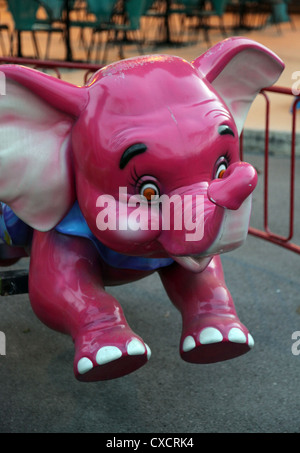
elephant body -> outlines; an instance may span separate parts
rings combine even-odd
[[[7,96],[0,98],[0,198],[3,208],[0,220],[1,238],[12,246],[22,247],[30,255],[29,296],[34,312],[47,326],[71,336],[75,344],[74,375],[81,381],[112,379],[129,373],[146,363],[150,356],[150,347],[129,327],[119,302],[104,290],[106,286],[127,283],[158,272],[168,295],[181,314],[183,323],[180,344],[180,356],[189,363],[211,363],[236,357],[252,348],[254,341],[248,330],[238,318],[231,295],[225,283],[219,254],[240,246],[246,238],[251,210],[251,194],[257,182],[256,172],[251,165],[239,160],[239,137],[248,109],[259,90],[275,82],[283,69],[282,61],[266,48],[248,39],[232,38],[220,43],[190,63],[178,57],[163,55],[142,56],[115,63],[98,71],[84,87],[76,87],[30,69],[12,66],[2,68],[7,80]],[[20,234],[15,237],[16,224]],[[2,256],[2,263],[10,256]]]

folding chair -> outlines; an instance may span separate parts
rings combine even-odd
[[[44,31],[48,33],[47,42],[46,46],[45,59],[48,59],[51,41],[52,33],[61,33],[63,37],[65,32],[65,28],[61,23],[63,19],[62,17],[64,4],[64,0],[37,0],[40,6],[42,6],[45,11],[47,15],[47,18],[42,20],[37,18],[34,28],[40,31]]]
[[[94,36],[98,33],[103,34],[105,31],[107,34],[102,61],[102,65],[106,63],[109,46],[115,45],[119,45],[119,58],[124,59],[124,45],[133,44],[137,46],[139,53],[143,53],[142,43],[143,41],[138,35],[140,28],[140,24],[141,18],[145,11],[145,0],[126,0],[123,11],[118,14],[114,14],[116,11],[115,7],[117,2],[106,0],[100,3],[94,0],[87,0],[88,4],[89,10],[94,13],[97,19],[97,23],[92,32],[93,36],[89,51],[94,43]],[[100,6],[106,5],[106,10],[103,10],[99,18],[99,12]],[[95,2],[97,5],[98,15],[94,7]],[[103,18],[105,11],[106,15],[103,21]],[[129,36],[134,36],[133,39]]]
[[[18,37],[17,38],[17,54],[18,58],[23,56],[22,50],[21,35],[24,32],[31,32],[34,46],[35,50],[35,54],[36,58],[39,58],[39,51],[37,42],[35,34],[35,30],[34,26],[36,22],[36,14],[39,7],[38,3],[31,0],[22,0],[21,2],[17,0],[7,0],[8,8],[12,16],[14,23],[14,29],[11,34],[10,43],[10,52],[13,56],[13,46],[14,36]]]
[[[58,32],[63,33],[64,31],[63,27],[59,27],[53,26],[54,17],[53,19],[51,7],[46,4],[47,0],[40,1],[28,0],[22,0],[22,2],[15,0],[7,0],[8,8],[12,15],[14,22],[14,29],[11,35],[11,55],[13,55],[13,46],[14,36],[17,36],[17,57],[23,57],[21,35],[24,32],[31,32],[35,51],[35,58],[40,58],[40,54],[35,32],[48,32],[48,38],[45,58],[47,58],[50,45],[51,35],[54,32]],[[46,20],[42,22],[37,20],[37,12],[40,6],[43,6],[48,16]],[[59,0],[55,0],[57,4]],[[60,0],[61,4],[64,0]]]

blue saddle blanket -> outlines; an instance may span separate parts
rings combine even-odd
[[[173,263],[172,258],[149,258],[123,255],[110,249],[100,242],[93,234],[87,224],[77,202],[76,202],[65,218],[56,226],[55,230],[62,234],[87,238],[93,242],[103,260],[109,265],[116,268],[148,271],[152,271],[169,265]],[[15,246],[29,246],[32,239],[32,228],[19,219],[9,206],[4,203],[0,202],[0,242]]]
[[[33,232],[32,228],[19,219],[9,206],[2,202],[0,202],[0,244],[3,243],[12,246],[17,246],[24,247],[29,245],[31,241]]]
[[[58,233],[87,238],[93,242],[103,260],[109,265],[119,269],[130,269],[146,271],[152,271],[163,267],[168,266],[174,262],[171,258],[148,258],[136,256],[132,256],[124,255],[108,248],[93,235],[85,220],[77,202],[76,202],[66,216],[55,228]],[[0,202],[0,242],[10,245],[24,247],[30,245],[32,238],[33,229],[25,223],[13,212],[11,208],[4,203]]]
[[[102,258],[107,264],[116,268],[149,271],[155,270],[163,267],[168,266],[174,262],[172,258],[150,258],[124,255],[114,251],[107,247],[96,238],[91,231],[86,222],[77,202],[76,202],[71,210],[67,215],[55,228],[58,232],[69,235],[83,237],[90,239],[93,242]]]

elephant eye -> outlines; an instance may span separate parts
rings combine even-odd
[[[158,199],[160,194],[159,191],[158,187],[153,183],[147,182],[143,184],[142,184],[140,188],[140,195],[144,196],[148,202],[152,202],[157,200]]]
[[[216,169],[214,173],[214,178],[216,179],[220,178],[219,179],[223,178],[224,174],[228,167],[228,161],[225,156],[223,156],[218,159],[218,160],[215,167]]]
[[[222,163],[224,164],[219,165],[219,166],[216,173],[215,178],[222,178],[227,168],[226,164]]]

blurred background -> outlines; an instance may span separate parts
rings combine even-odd
[[[277,84],[289,88],[298,80],[291,77],[300,70],[298,45],[300,34],[300,0],[155,0],[0,0],[0,50],[2,57],[22,57],[43,60],[56,60],[75,63],[92,63],[101,66],[119,59],[141,54],[163,53],[174,54],[189,60],[194,59],[214,44],[227,37],[238,35],[246,36],[258,41],[276,52],[285,61],[286,69]],[[276,112],[274,126],[279,130],[286,130],[290,128],[289,106],[283,103],[291,101],[273,97],[276,104],[275,112],[281,111],[279,120]],[[261,104],[250,112],[246,127],[257,129],[264,129],[263,103],[261,99]],[[83,73],[75,71],[74,67],[69,71],[64,71],[62,76],[72,83],[83,84]]]

